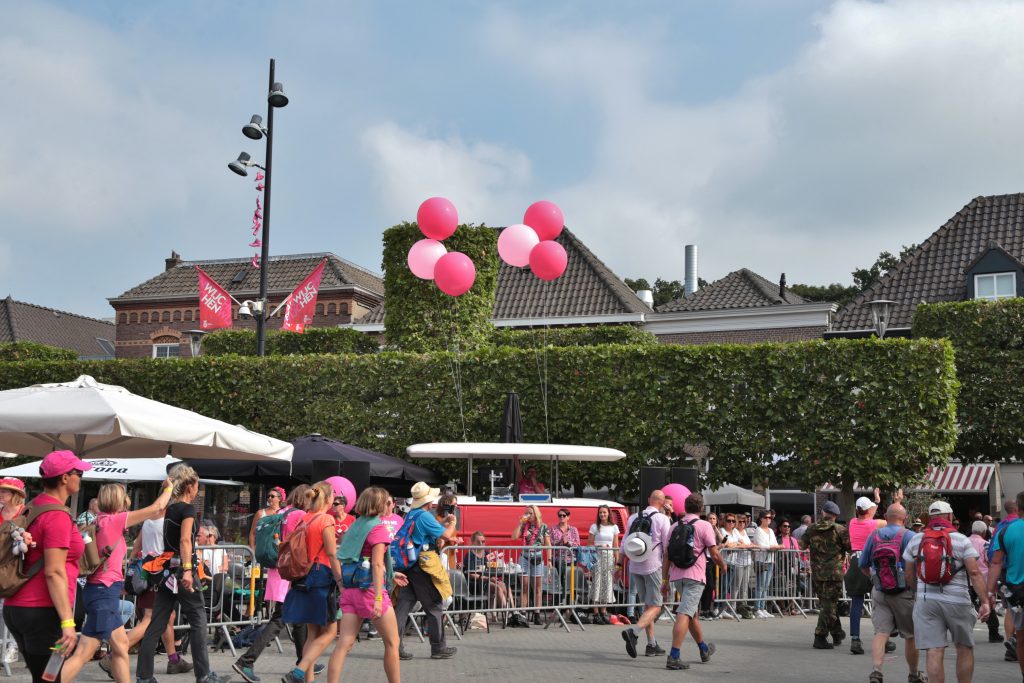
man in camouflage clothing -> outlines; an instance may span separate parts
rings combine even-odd
[[[844,562],[851,549],[848,531],[844,526],[835,522],[841,510],[834,502],[828,501],[823,505],[820,521],[807,529],[800,541],[800,548],[809,549],[811,574],[814,590],[819,600],[819,612],[813,647],[819,649],[830,649],[841,644],[846,634],[842,629],[838,613],[838,603],[842,594]],[[833,642],[827,640],[831,633]]]

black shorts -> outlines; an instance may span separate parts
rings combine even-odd
[[[27,654],[48,657],[54,644],[62,638],[62,630],[60,626],[60,617],[54,607],[22,607],[5,605],[3,609],[3,617],[10,632],[14,638],[20,651]]]

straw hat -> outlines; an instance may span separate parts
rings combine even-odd
[[[411,496],[409,500],[409,508],[416,509],[435,502],[440,498],[440,488],[432,488],[424,482],[418,482],[411,488]]]
[[[0,489],[8,490],[25,496],[25,486],[23,482],[16,478],[2,478],[0,481]]]

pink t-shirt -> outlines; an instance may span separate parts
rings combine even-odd
[[[124,537],[128,513],[127,511],[114,514],[101,513],[97,520],[97,547],[100,551],[100,556],[103,557],[105,548],[110,547],[111,553],[94,573],[86,581],[94,584],[99,583],[108,587],[114,583],[124,580],[123,565],[127,549]]]
[[[381,517],[381,522],[389,531],[391,539],[392,541],[404,522],[404,518],[399,515],[393,513]]]
[[[372,549],[374,545],[382,544],[389,545],[394,536],[388,526],[383,522],[374,527],[369,533],[362,549],[361,556],[364,557],[372,558]]]
[[[669,562],[669,581],[675,581],[683,579],[690,579],[706,583],[706,564],[705,549],[716,546],[717,542],[713,527],[709,522],[702,520],[695,514],[686,514],[680,521],[694,522],[694,550],[697,554],[698,559],[694,565],[688,568],[680,568]],[[672,525],[673,530],[678,523]]]
[[[862,551],[867,540],[873,532],[879,528],[878,522],[873,518],[858,519],[854,518],[849,521],[848,529],[850,540],[850,544],[853,551]]]
[[[84,542],[69,513],[62,510],[43,512],[27,529],[32,535],[35,545],[29,548],[25,556],[24,567],[29,568],[43,557],[44,549],[67,548],[66,571],[70,603],[73,607],[78,575],[78,561],[84,550]],[[53,606],[45,578],[45,572],[42,565],[38,572],[14,595],[5,600],[6,605],[24,607],[49,607]],[[41,494],[32,501],[32,505],[62,505],[61,501],[45,494]]]

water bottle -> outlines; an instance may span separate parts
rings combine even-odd
[[[370,562],[368,557],[362,557],[361,567],[364,571],[368,571],[370,568]]]
[[[65,660],[62,647],[59,640],[57,645],[51,648],[52,652],[41,678],[46,681],[55,681]]]
[[[410,565],[414,565],[418,562],[419,550],[416,545],[411,542],[409,542],[406,548],[406,556],[408,561]]]

